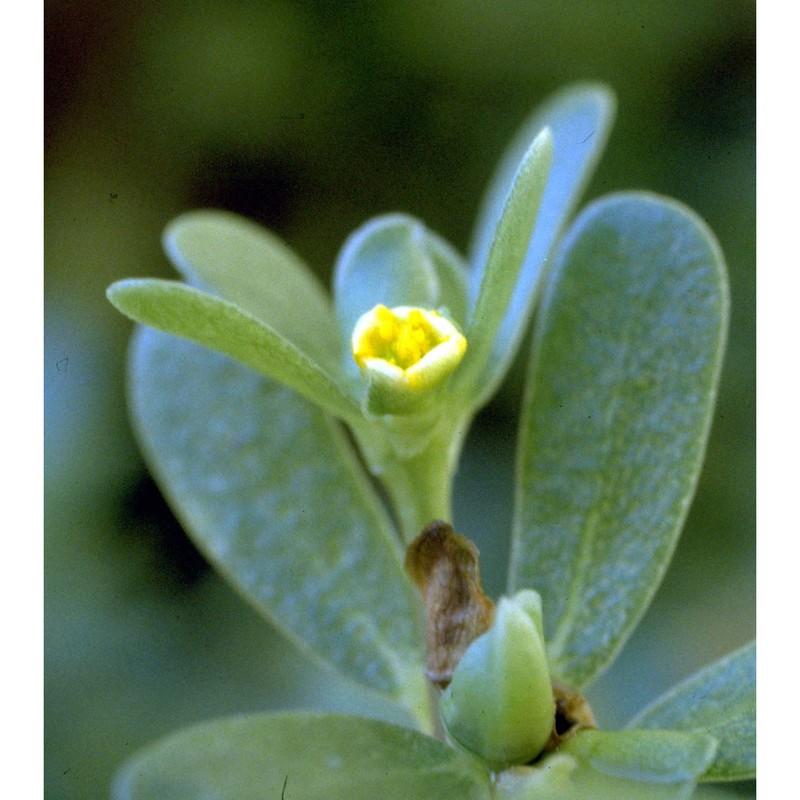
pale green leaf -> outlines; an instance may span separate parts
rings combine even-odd
[[[716,744],[713,738],[702,732],[648,731],[630,731],[616,732],[585,730],[563,744],[557,751],[530,767],[520,767],[509,770],[499,777],[495,800],[686,800],[692,796],[697,781],[713,757]]]
[[[728,307],[727,283],[722,256],[711,233],[695,215],[677,203],[647,194],[622,194],[602,199],[585,210],[567,237],[546,286],[534,341],[520,433],[510,581],[511,589],[534,588],[542,594],[546,635],[553,673],[566,683],[581,688],[609,664],[647,607],[667,567],[694,492],[710,424],[723,351]]]
[[[559,752],[569,753],[594,770],[608,775],[646,783],[693,783],[703,774],[713,759],[717,744],[713,737],[700,731],[639,730],[613,731],[583,730],[559,747]]]
[[[351,679],[403,702],[420,720],[425,717],[426,689],[423,682],[419,600],[404,572],[399,544],[383,509],[361,469],[343,431],[336,422],[290,390],[200,346],[148,329],[139,329],[132,347],[130,395],[133,417],[148,462],[172,508],[201,550],[240,593],[304,650]]]
[[[575,84],[556,93],[537,109],[515,137],[502,159],[487,191],[477,220],[470,258],[472,267],[470,288],[473,301],[477,298],[497,228],[513,181],[524,155],[537,135],[546,127],[550,127],[553,143],[552,163],[536,224],[519,278],[501,325],[494,339],[485,382],[476,401],[481,405],[493,393],[509,366],[529,321],[542,271],[556,240],[574,209],[606,145],[615,113],[615,100],[609,89],[599,84]]]
[[[681,730],[703,729],[719,740],[719,749],[704,778],[708,780],[742,780],[754,777],[756,768],[756,646],[754,641],[721,660],[705,668],[658,699],[631,721],[630,727],[645,728],[665,728]]]
[[[544,129],[536,138],[524,155],[508,194],[487,258],[478,295],[471,313],[466,335],[469,343],[467,354],[456,378],[456,392],[461,385],[471,394],[478,394],[485,384],[481,372],[492,372],[495,365],[486,363],[518,278],[537,218],[552,159],[552,139],[549,129]]]
[[[113,800],[349,800],[490,800],[489,773],[471,758],[419,733],[378,721],[334,715],[305,713],[244,716],[214,721],[180,731],[144,749],[125,765],[115,780]]]
[[[165,250],[173,263],[191,283],[196,282],[238,306],[274,330],[327,369],[334,369],[338,360],[340,343],[330,298],[314,275],[297,255],[274,234],[255,223],[231,213],[214,210],[201,210],[187,213],[172,221],[166,229],[163,239]]]
[[[230,356],[250,368],[284,383],[327,410],[346,419],[360,419],[359,406],[343,387],[343,378],[333,376],[277,331],[257,319],[236,305],[179,282],[150,279],[128,279],[112,284],[107,293],[109,300],[122,312],[137,322],[183,337]]]
[[[467,284],[467,268],[463,258],[447,241],[427,230],[425,241],[426,252],[433,264],[439,286],[438,297],[438,308],[452,321],[462,329],[466,326],[468,311]]]

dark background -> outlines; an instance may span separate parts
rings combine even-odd
[[[603,80],[619,94],[618,124],[587,196],[638,187],[674,196],[696,209],[717,233],[729,263],[733,314],[727,359],[706,465],[679,552],[655,603],[613,669],[594,686],[590,695],[601,722],[612,728],[676,680],[752,638],[755,630],[754,301],[755,271],[755,3],[727,0],[663,3],[635,1],[483,2],[400,0],[377,2],[171,0],[167,2],[64,0],[45,4],[45,142],[46,796],[53,799],[102,798],[118,762],[152,738],[194,721],[228,713],[286,707],[320,707],[383,713],[380,704],[311,665],[265,624],[209,570],[172,518],[146,472],[129,429],[124,400],[125,349],[131,326],[103,298],[107,284],[131,275],[172,276],[158,240],[166,222],[189,207],[216,206],[246,213],[278,232],[327,280],[337,251],[350,230],[375,214],[399,209],[418,216],[464,251],[487,177],[516,127],[544,96],[573,79]],[[517,370],[479,420],[458,479],[456,527],[479,543],[488,590],[495,596],[503,589],[519,377]],[[736,796],[752,796],[751,783],[726,789]]]

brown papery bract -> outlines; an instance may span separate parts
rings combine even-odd
[[[446,688],[464,652],[471,642],[491,627],[494,616],[494,605],[481,589],[478,560],[478,550],[470,540],[455,533],[450,524],[436,519],[428,525],[407,548],[405,569],[419,590],[425,604],[426,616],[426,672],[429,679],[441,688]]]

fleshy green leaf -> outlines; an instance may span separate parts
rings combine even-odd
[[[179,282],[150,279],[130,279],[115,283],[107,290],[108,298],[119,310],[137,322],[186,338],[229,356],[261,373],[284,383],[329,411],[346,419],[360,418],[360,411],[354,399],[347,394],[342,384],[277,331],[258,320],[236,305]]]
[[[615,731],[583,730],[566,742],[558,751],[573,755],[580,761],[600,773],[646,783],[694,783],[705,771],[713,758],[717,745],[713,737],[700,731],[689,732],[662,730],[637,730]]]
[[[707,780],[742,780],[754,777],[756,768],[756,733],[755,726],[756,704],[755,694],[756,652],[755,641],[702,670],[658,699],[631,721],[630,727],[686,730],[701,729],[715,736],[720,745],[715,758],[704,777]]]
[[[405,215],[394,214],[374,218],[352,234],[344,245],[337,262],[334,280],[334,293],[336,313],[342,337],[349,348],[350,337],[357,321],[363,314],[380,303],[388,307],[415,306],[431,309],[446,308],[453,322],[463,325],[466,306],[466,273],[460,258],[449,244],[426,229],[421,222]],[[344,361],[356,371],[348,349]]]
[[[151,468],[172,507],[201,550],[249,601],[302,648],[355,681],[400,700],[422,719],[426,702],[417,596],[403,571],[400,549],[385,513],[361,469],[339,425],[290,390],[200,346],[147,329],[139,329],[132,348],[131,407],[139,436]]]
[[[180,731],[143,750],[124,766],[114,783],[113,800],[266,800],[379,800],[490,800],[489,773],[471,758],[414,731],[372,720],[325,714],[264,714],[219,720]]]
[[[482,280],[467,330],[469,349],[456,381],[475,393],[478,385],[483,389],[483,381],[478,373],[484,366],[517,281],[537,218],[552,159],[552,138],[548,128],[541,131],[524,155],[509,192],[502,211],[482,275]],[[491,372],[494,366],[490,364],[485,367]]]
[[[438,283],[438,308],[453,322],[463,329],[466,325],[468,310],[467,285],[467,268],[463,257],[444,239],[426,229],[425,244],[426,252],[433,264]]]
[[[164,247],[172,262],[190,282],[198,282],[224,299],[230,301],[270,327],[328,370],[336,369],[340,347],[339,336],[330,298],[312,273],[297,255],[276,236],[256,223],[227,212],[212,210],[202,210],[184,214],[170,223],[164,234]]]
[[[713,738],[703,732],[647,731],[632,731],[616,732],[585,730],[570,739],[555,752],[532,767],[520,767],[508,771],[499,777],[496,800],[685,800],[692,795],[696,782],[713,757],[716,745]]]
[[[599,84],[576,84],[554,94],[536,111],[520,130],[503,157],[486,194],[477,220],[471,254],[471,296],[476,299],[495,235],[511,185],[524,155],[539,132],[546,127],[550,128],[553,141],[553,158],[536,225],[518,281],[502,323],[494,339],[492,353],[487,363],[490,368],[478,399],[480,405],[493,393],[509,366],[530,318],[542,269],[558,236],[577,203],[607,142],[615,112],[615,100],[609,89]]]
[[[728,302],[726,276],[722,256],[711,233],[693,213],[673,201],[642,194],[622,194],[597,201],[582,214],[567,237],[546,286],[534,341],[519,440],[516,502],[510,577],[511,589],[530,587],[541,593],[552,672],[561,680],[580,689],[611,661],[647,607],[665,571],[691,501],[703,457],[723,354]]]

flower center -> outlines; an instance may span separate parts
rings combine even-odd
[[[365,324],[358,330],[353,342],[353,355],[359,366],[364,367],[368,359],[380,359],[405,370],[418,363],[428,353],[449,338],[442,328],[443,318],[435,312],[403,307],[391,310],[380,304],[366,315]]]

